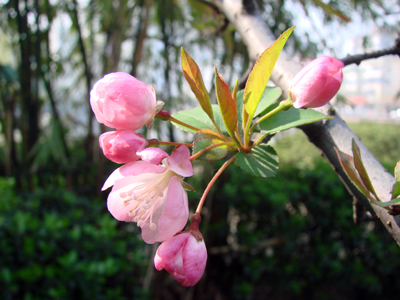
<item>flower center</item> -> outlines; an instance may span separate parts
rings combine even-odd
[[[175,176],[181,177],[169,169],[166,170],[166,171],[160,174],[151,174],[151,173],[140,175],[141,181],[134,184],[130,190],[119,193],[119,195],[124,201],[124,205],[130,205],[133,200],[134,202],[133,208],[129,211],[129,215],[133,217],[138,226],[142,227],[144,225],[148,222],[150,223],[150,230],[157,230],[157,224],[153,221],[154,213],[164,206],[169,183],[172,177]]]

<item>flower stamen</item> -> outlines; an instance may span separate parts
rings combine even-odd
[[[131,201],[136,201],[134,207],[129,210],[129,215],[132,216],[139,227],[143,226],[148,219],[150,222],[150,230],[157,230],[157,224],[153,222],[153,215],[155,210],[159,208],[156,204],[160,198],[166,197],[166,193],[170,181],[173,176],[181,177],[169,169],[165,170],[167,171],[157,175],[151,182],[145,182],[137,185],[127,191],[122,192],[118,195],[124,200],[124,205],[129,205]]]

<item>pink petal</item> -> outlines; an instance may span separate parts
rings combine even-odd
[[[173,263],[178,252],[182,249],[190,235],[189,233],[181,233],[166,241],[161,244],[158,249],[156,255],[154,259],[155,266],[157,270],[165,269],[171,273],[170,271],[175,272],[176,269]]]
[[[190,152],[188,148],[184,145],[181,145],[174,149],[174,150],[171,155],[163,160],[163,162],[166,166],[166,167],[170,169],[174,172],[184,177],[189,177],[193,175],[193,168],[190,159]]]
[[[136,154],[140,156],[143,161],[146,161],[152,164],[159,165],[164,158],[168,157],[168,155],[166,152],[159,148],[149,147],[150,148],[146,148],[141,151],[137,152]]]
[[[301,81],[303,77],[315,67],[320,64],[324,62],[329,58],[325,56],[317,59],[315,59],[306,64],[294,77],[291,81],[290,86],[292,86],[296,85]]]
[[[127,176],[135,176],[140,174],[149,173],[153,173],[158,174],[162,173],[166,171],[166,167],[151,164],[147,162],[139,161],[126,164],[115,170],[108,178],[102,187],[102,191],[107,189],[113,185],[114,185],[116,181],[121,179]]]
[[[114,162],[119,163],[127,163],[136,161],[140,158],[137,154],[137,152],[143,149],[146,144],[146,140],[139,134],[133,131],[127,130],[121,130],[117,131],[109,131],[102,134],[99,138],[99,143],[104,155],[109,159]]]
[[[136,206],[137,202],[135,201],[131,201],[128,203],[123,202],[125,199],[120,197],[122,193],[126,193],[130,190],[136,186],[153,180],[155,174],[148,173],[137,176],[128,176],[116,181],[114,186],[111,192],[108,197],[107,202],[107,206],[109,211],[113,216],[116,219],[120,221],[130,222],[134,222],[136,215],[130,215],[130,211]]]
[[[181,285],[186,286],[192,286],[196,284],[200,280],[203,275],[206,266],[207,258],[207,253],[205,245],[204,240],[199,241],[192,235],[188,238],[184,247],[182,255],[183,259],[183,266],[185,270],[186,278],[185,282]]]
[[[326,65],[317,65],[300,80],[291,90],[292,93],[296,95],[296,99],[293,99],[294,102],[293,105],[295,108],[299,108],[303,107],[308,103],[312,102],[316,97],[320,91],[326,84],[327,79],[328,75],[326,71]]]
[[[163,208],[159,217],[155,214],[153,216],[153,222],[157,225],[157,229],[153,230],[147,225],[142,227],[142,237],[145,242],[150,244],[167,240],[183,229],[187,222],[189,214],[188,207],[188,199],[186,191],[183,188],[181,184],[181,179],[177,176],[173,176],[170,181],[167,191],[165,203]]]

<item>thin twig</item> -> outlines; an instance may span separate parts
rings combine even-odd
[[[398,55],[400,59],[400,38],[397,38],[394,46],[388,49],[385,49],[363,54],[355,55],[349,55],[344,58],[340,59],[344,64],[346,66],[354,63],[358,65],[363,61],[368,59],[377,58],[388,55]]]

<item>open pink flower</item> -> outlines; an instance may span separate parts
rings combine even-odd
[[[191,226],[188,230],[187,230],[174,236],[161,244],[158,249],[154,260],[155,266],[158,271],[164,269],[170,273],[178,282],[184,286],[193,286],[200,280],[203,275],[206,266],[207,258],[207,252],[203,237],[197,229],[192,228],[193,220]]]
[[[296,74],[290,83],[289,94],[292,99],[293,105],[296,108],[313,108],[322,106],[328,103],[337,93],[341,85],[343,78],[342,69],[344,66],[343,62],[328,56],[323,56],[312,61]]]
[[[141,157],[136,153],[143,150],[146,145],[146,140],[139,134],[133,131],[129,130],[120,130],[116,131],[111,131],[103,133],[99,138],[99,143],[104,155],[109,159],[114,162],[122,164],[123,163],[127,163],[136,161]]]
[[[110,212],[118,221],[135,222],[142,228],[142,237],[145,242],[150,244],[164,241],[170,238],[175,234],[183,229],[187,222],[188,216],[188,201],[187,194],[182,185],[184,177],[188,177],[193,175],[193,169],[190,160],[190,153],[187,147],[181,145],[175,149],[171,155],[163,159],[163,165],[157,165],[144,161],[138,161],[126,164],[112,173],[103,186],[103,190],[113,185],[112,191],[109,195],[107,205]]]
[[[127,73],[119,72],[115,72],[106,75],[96,83],[90,93],[90,101],[92,109],[98,121],[109,127],[119,129],[138,130],[146,124],[151,124],[153,120],[156,109],[156,100],[154,90],[148,86]]]

